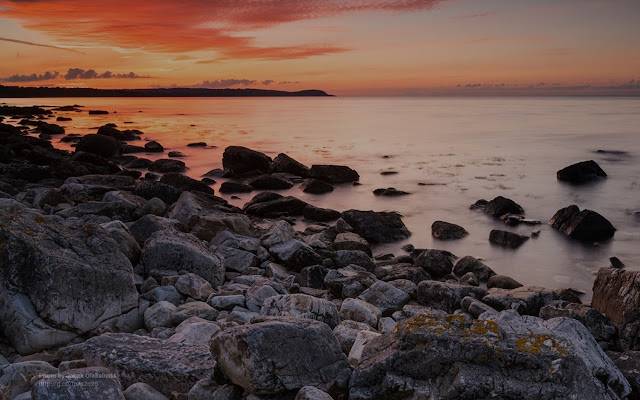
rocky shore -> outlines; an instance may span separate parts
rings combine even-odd
[[[184,174],[188,166],[176,155],[151,161],[134,153],[165,153],[161,143],[129,144],[145,133],[106,124],[90,135],[66,135],[63,127],[55,124],[55,108],[0,106],[0,399],[252,400],[405,399],[640,399],[640,272],[626,270],[618,259],[597,273],[591,305],[582,303],[580,293],[570,288],[555,290],[526,285],[494,271],[480,259],[436,249],[419,249],[407,244],[402,254],[378,254],[377,245],[411,237],[398,213],[351,209],[342,211],[320,208],[293,196],[283,196],[274,191],[298,186],[305,192],[329,197],[335,186],[357,184],[359,173],[345,165],[304,165],[284,153],[275,157],[234,145],[224,150],[221,170],[213,170],[199,181]],[[570,239],[590,245],[612,239],[616,230],[603,215],[570,204],[556,213],[549,223]],[[513,200],[498,195],[491,200],[480,200],[470,207],[504,223],[504,228],[489,232],[490,244],[516,249],[531,238],[508,231],[511,225],[542,223],[526,218],[525,210]],[[608,176],[591,160],[558,171],[558,181],[578,186]],[[465,228],[446,221],[434,221],[431,230],[437,240],[458,240],[470,234]],[[241,209],[216,196],[210,183],[223,179],[220,193],[256,193]],[[54,148],[51,138],[76,145],[73,153]],[[388,187],[375,195],[399,195]],[[78,105],[62,109],[84,112]]]

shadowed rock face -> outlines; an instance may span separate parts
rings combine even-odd
[[[574,184],[582,184],[606,178],[608,176],[603,169],[593,160],[589,160],[570,165],[562,169],[557,172],[557,180],[563,181]]]
[[[110,323],[136,308],[138,304],[138,295],[134,285],[132,265],[106,230],[94,224],[85,224],[78,220],[67,220],[54,216],[43,215],[12,200],[0,201],[0,281],[3,290],[25,294],[20,303],[9,301],[0,303],[0,312],[5,316],[16,312],[16,307],[32,307],[39,317],[47,324],[62,330],[80,333],[94,330],[104,324]],[[33,327],[20,322],[14,323],[4,320],[3,330],[12,332],[7,336],[23,353],[38,351],[38,331],[29,331]]]
[[[276,394],[299,389],[308,385],[329,389],[335,385],[344,386],[349,378],[350,369],[341,348],[328,325],[316,320],[279,318],[263,322],[230,328],[218,334],[212,339],[211,351],[216,355],[220,368],[230,380],[250,393],[261,394]]]
[[[574,239],[585,242],[595,242],[609,240],[614,236],[616,229],[606,218],[594,211],[586,209],[580,211],[579,207],[575,205],[558,210],[552,218],[550,222],[553,227],[568,236]]]
[[[225,173],[231,176],[236,176],[252,172],[259,173],[268,173],[271,167],[271,158],[263,153],[241,146],[230,146],[225,149],[222,162]]]
[[[368,241],[374,243],[387,243],[401,240],[409,237],[410,233],[404,224],[399,214],[391,212],[379,212],[369,211],[349,210],[342,213],[342,217],[353,229],[356,233]]]
[[[516,398],[525,400],[588,399],[621,399],[630,392],[630,385],[600,348],[584,326],[572,319],[560,318],[544,321],[538,318],[521,317],[511,311],[489,316],[486,320],[465,321],[463,317],[455,315],[441,316],[424,314],[401,322],[395,330],[372,340],[364,347],[362,356],[351,380],[349,398],[355,400],[371,400],[396,398],[488,399],[493,398]]]

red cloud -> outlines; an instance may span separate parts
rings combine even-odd
[[[227,58],[292,59],[339,52],[348,50],[340,46],[303,44],[298,46],[276,47],[256,47],[252,37],[241,35],[243,31],[258,28],[264,28],[288,22],[312,19],[346,13],[365,11],[410,11],[431,8],[441,0],[248,0],[244,1],[230,0],[184,0],[179,2],[172,0],[141,1],[113,0],[103,2],[80,0],[0,1],[0,15],[22,21],[26,27],[48,33],[61,39],[76,42],[78,38],[99,43],[164,52],[181,52],[214,49]]]

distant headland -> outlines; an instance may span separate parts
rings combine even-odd
[[[0,98],[34,98],[57,97],[326,97],[333,96],[321,90],[284,91],[248,88],[242,89],[174,88],[128,89],[106,89],[84,88],[42,87],[32,87],[6,86],[0,85]]]

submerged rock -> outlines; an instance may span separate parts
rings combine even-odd
[[[508,198],[499,195],[490,201],[480,200],[470,207],[473,209],[477,208],[483,210],[488,215],[495,218],[502,218],[506,215],[524,215],[525,211],[518,203]]]
[[[357,182],[359,179],[359,174],[354,170],[347,166],[337,165],[312,165],[309,173],[310,177],[314,178],[334,184],[339,183],[344,183]]]
[[[597,242],[609,240],[614,236],[616,229],[606,218],[594,211],[586,209],[581,211],[577,205],[572,205],[565,208],[558,210],[552,218],[550,222],[553,228],[574,239],[585,242]]]
[[[529,237],[507,231],[494,229],[490,232],[489,241],[493,244],[503,247],[514,249],[518,248],[528,240],[529,240]]]
[[[575,184],[582,184],[602,179],[607,177],[607,175],[595,161],[589,160],[570,165],[562,169],[557,172],[557,180],[563,181]]]
[[[335,189],[331,184],[318,179],[311,179],[305,184],[303,188],[303,192],[313,194],[323,194],[331,192]]]

